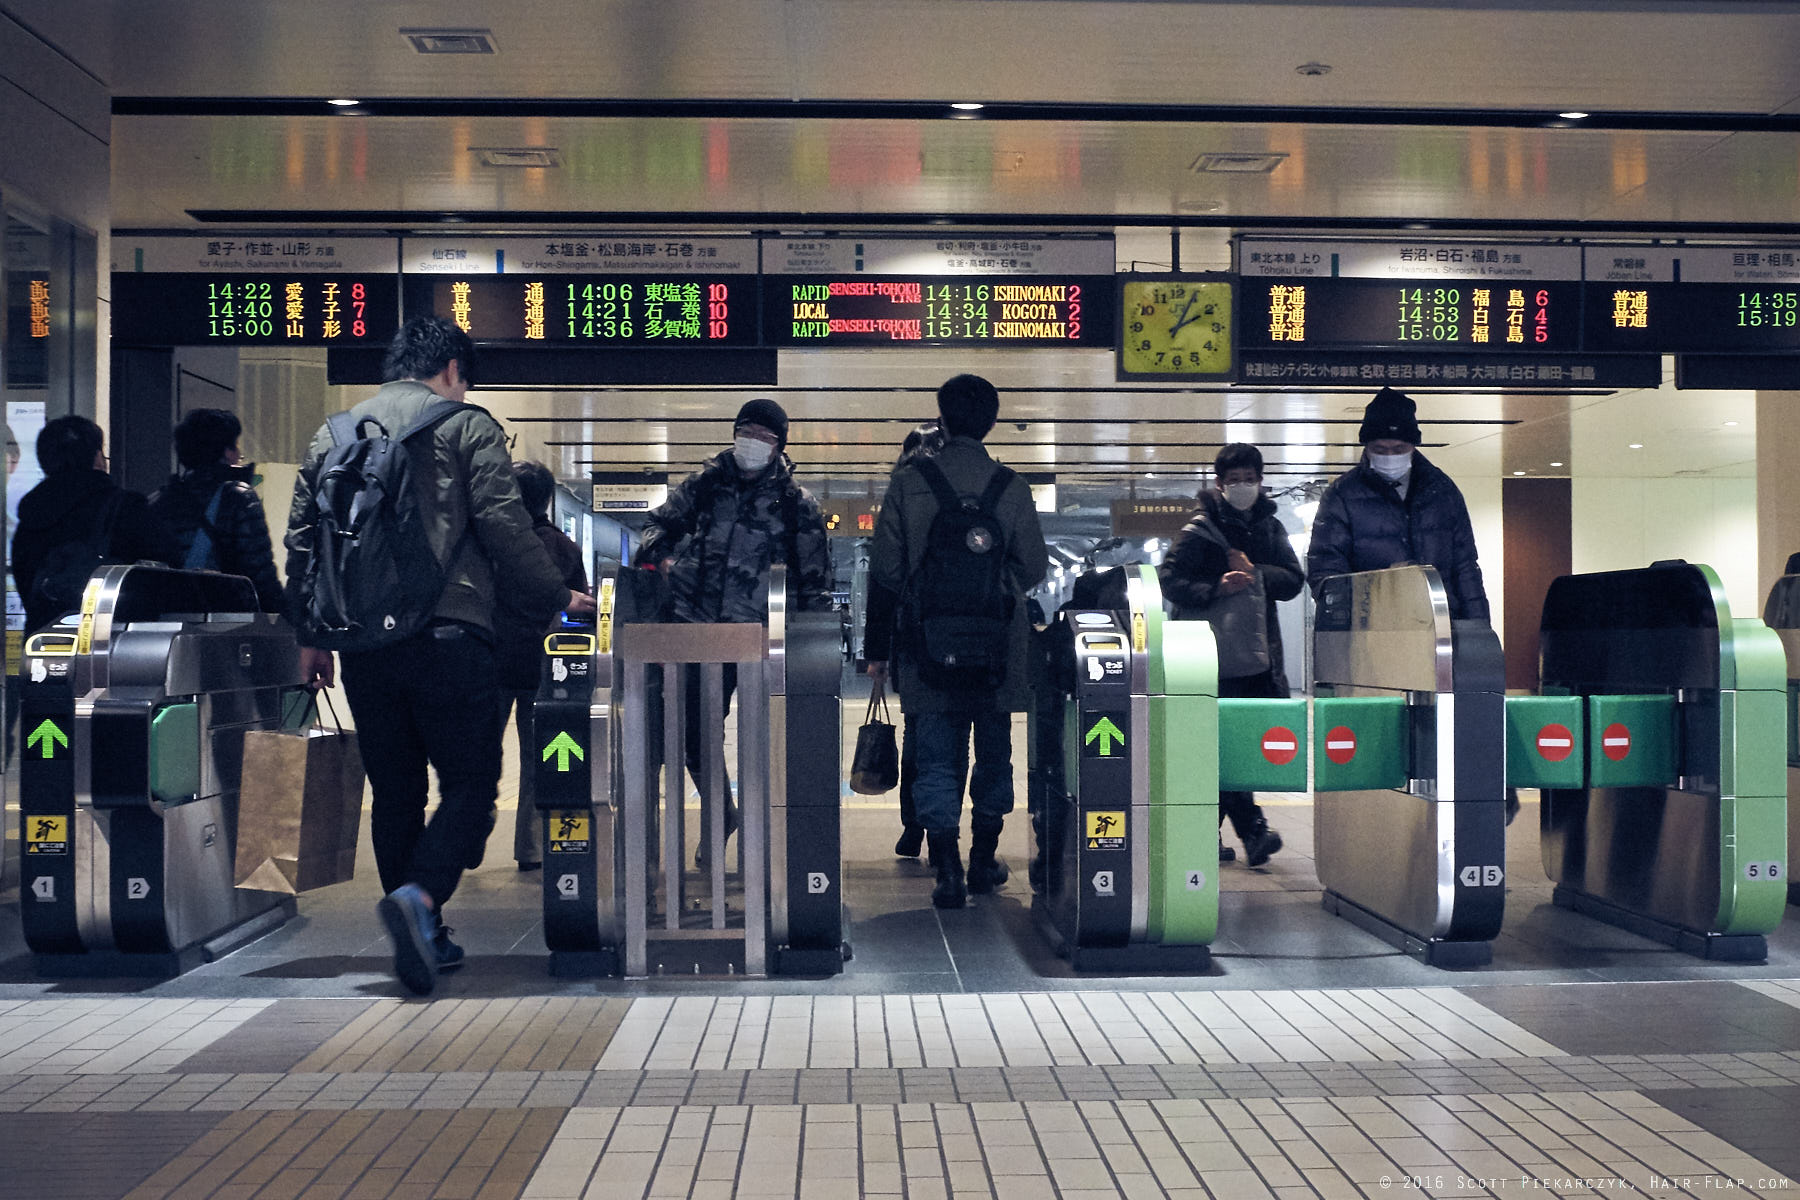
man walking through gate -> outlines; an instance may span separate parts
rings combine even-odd
[[[383,368],[388,381],[372,396],[318,430],[299,474],[288,525],[288,610],[301,634],[303,676],[312,687],[327,687],[334,679],[331,645],[342,649],[343,680],[372,790],[371,834],[385,896],[377,910],[395,946],[395,973],[411,992],[429,994],[440,970],[460,966],[464,955],[441,918],[464,870],[479,866],[492,823],[502,763],[493,615],[498,579],[521,609],[549,617],[557,610],[593,612],[593,598],[569,589],[536,535],[519,494],[500,424],[483,409],[463,403],[475,379],[475,346],[454,322],[433,317],[411,319],[394,337]],[[383,502],[399,515],[385,526],[382,507],[368,516],[374,491],[356,483],[380,478],[400,481]],[[439,803],[427,824],[427,765],[437,770]],[[436,595],[412,599],[426,577]]]

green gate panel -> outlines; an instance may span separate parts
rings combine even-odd
[[[1721,799],[1720,898],[1715,931],[1728,934],[1766,934],[1777,928],[1786,907],[1788,879],[1787,842],[1787,801],[1785,795],[1765,797],[1725,797]]]
[[[1343,791],[1397,789],[1407,786],[1410,743],[1408,716],[1404,699],[1399,697],[1316,698],[1313,703],[1313,758],[1315,791]]]
[[[1150,696],[1149,701],[1150,730],[1149,761],[1149,803],[1153,806],[1217,805],[1219,786],[1219,715],[1217,701],[1205,696]]]
[[[1594,695],[1587,697],[1588,721],[1588,779],[1590,787],[1674,786],[1677,778],[1677,745],[1674,697],[1667,695]]]
[[[158,710],[151,720],[149,784],[151,793],[157,800],[167,803],[178,803],[192,799],[198,794],[200,767],[199,725],[197,704],[189,702],[169,705]]]
[[[1720,693],[1721,741],[1720,786],[1723,796],[1783,796],[1787,789],[1786,737],[1787,697],[1782,691],[1729,691]]]
[[[1209,623],[1194,621],[1163,621],[1159,619],[1150,628],[1153,648],[1160,637],[1161,655],[1151,654],[1151,663],[1161,663],[1160,689],[1153,670],[1151,692],[1173,695],[1217,696],[1217,652],[1215,640]]]
[[[1506,736],[1506,783],[1511,787],[1576,789],[1586,787],[1586,755],[1585,714],[1582,698],[1573,696],[1509,696],[1505,698]]]
[[[1223,791],[1302,791],[1307,790],[1307,712],[1305,700],[1247,699],[1222,699],[1218,701],[1219,789]]]
[[[1151,872],[1147,940],[1166,945],[1207,945],[1215,939],[1218,923],[1219,811],[1216,803],[1157,807],[1151,809]]]

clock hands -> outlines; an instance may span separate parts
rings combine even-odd
[[[1174,325],[1169,329],[1169,336],[1173,337],[1176,332],[1192,320],[1197,320],[1199,316],[1191,317],[1189,315],[1198,299],[1198,292],[1190,294],[1185,305],[1178,315]]]

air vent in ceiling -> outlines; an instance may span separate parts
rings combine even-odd
[[[527,147],[469,147],[483,165],[499,168],[559,168],[561,164],[559,149],[552,147]]]
[[[1284,152],[1207,152],[1198,156],[1191,165],[1191,170],[1204,173],[1236,173],[1245,174],[1270,173],[1289,156]]]
[[[411,28],[398,31],[411,43],[416,52],[423,54],[497,54],[497,47],[491,30],[471,28],[463,29],[431,29]]]

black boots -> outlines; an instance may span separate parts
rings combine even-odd
[[[1280,835],[1268,827],[1266,819],[1259,815],[1249,833],[1242,837],[1246,855],[1246,866],[1253,868],[1260,867],[1267,863],[1272,854],[1279,851],[1283,844]]]
[[[924,829],[920,826],[908,823],[903,825],[903,832],[894,847],[895,856],[903,858],[918,858],[924,838]]]
[[[939,909],[963,908],[966,903],[967,889],[957,830],[939,831],[934,830],[927,833],[931,866],[936,870],[936,882],[932,894],[932,904]]]
[[[978,815],[973,818],[971,847],[967,872],[967,889],[970,894],[981,895],[989,894],[1004,883],[1009,875],[1009,868],[1005,862],[996,858],[995,853],[1003,822],[1003,818],[984,818]]]

